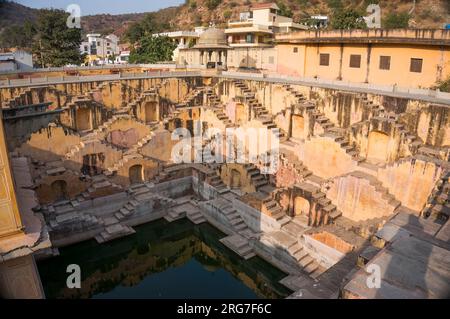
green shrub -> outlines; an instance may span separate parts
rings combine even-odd
[[[400,13],[390,12],[385,18],[383,22],[383,28],[389,29],[402,28],[407,28],[410,16],[407,12]]]

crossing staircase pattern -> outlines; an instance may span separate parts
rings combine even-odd
[[[186,95],[182,102],[177,104],[175,108],[180,108],[198,106],[202,105],[202,101],[203,97],[204,89],[203,87],[197,87]]]
[[[221,104],[220,98],[215,94],[214,90],[215,89],[211,87],[207,87],[205,90],[206,97],[209,104],[209,105],[219,120],[223,122],[226,128],[233,127],[234,127],[234,125],[228,116],[225,114],[223,106]]]
[[[269,112],[257,99],[255,93],[251,91],[245,83],[241,80],[232,80],[235,86],[240,89],[246,101],[255,115],[255,118],[262,122],[262,123],[268,130],[272,132],[274,136],[280,139],[281,142],[287,139],[286,134],[275,124],[273,116]]]

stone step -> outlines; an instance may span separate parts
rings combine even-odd
[[[302,267],[306,267],[312,263],[314,262],[313,258],[307,254],[304,257],[299,260],[299,262]]]
[[[315,271],[319,268],[319,265],[315,262],[310,263],[308,266],[307,265],[304,269],[305,272],[309,274],[313,273]]]

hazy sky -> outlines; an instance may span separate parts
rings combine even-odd
[[[117,14],[124,13],[147,12],[154,11],[159,9],[184,3],[184,0],[13,0],[16,2],[29,7],[36,8],[51,8],[49,7],[64,9],[70,4],[77,4],[80,6],[82,15],[86,15],[102,13]]]

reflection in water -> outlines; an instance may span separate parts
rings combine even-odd
[[[217,229],[207,224],[196,226],[184,219],[170,224],[162,220],[137,227],[134,235],[101,245],[92,240],[61,249],[60,256],[39,262],[38,266],[47,298],[259,298],[280,298],[289,295],[290,291],[277,282],[286,275],[258,257],[245,261],[224,246],[218,240],[225,236]],[[80,289],[66,289],[67,269],[68,264],[78,264],[81,268],[82,281]]]

